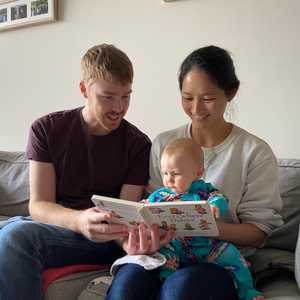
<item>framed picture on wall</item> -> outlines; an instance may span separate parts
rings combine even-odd
[[[0,31],[31,25],[48,22],[56,21],[57,17],[57,0],[18,0],[14,1],[8,0],[0,0]]]

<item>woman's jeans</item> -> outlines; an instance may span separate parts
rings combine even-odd
[[[167,278],[162,285],[159,279],[159,270],[148,271],[139,265],[129,264],[122,266],[118,271],[112,285],[108,291],[107,300],[118,300],[122,299],[131,300],[139,299],[148,300],[182,300],[186,299],[191,300],[238,300],[237,292],[232,279],[228,272],[218,265],[210,263],[202,263],[202,264],[185,267],[178,270]]]
[[[35,300],[39,300],[43,299],[42,288],[42,273],[44,269],[75,264],[110,264],[116,259],[125,254],[114,242],[96,243],[87,239],[82,235],[61,227],[41,223],[33,221],[29,218],[16,217],[6,222],[0,231],[0,300],[22,300],[26,299]]]

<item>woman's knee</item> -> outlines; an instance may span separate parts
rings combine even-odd
[[[140,266],[136,264],[126,264],[121,267],[116,274],[107,295],[107,299],[111,300],[114,299],[124,299],[128,300],[139,299],[155,299],[157,294],[159,293],[160,285],[158,270],[147,270]]]
[[[183,268],[177,271],[169,277],[167,279],[164,283],[161,290],[161,299],[182,299],[186,298],[190,300],[197,299],[207,299],[226,300],[230,299],[232,300],[236,299],[236,290],[232,278],[226,270],[221,267],[211,263],[203,263],[205,264],[196,265]]]

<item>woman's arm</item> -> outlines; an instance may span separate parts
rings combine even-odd
[[[276,228],[282,224],[282,219],[279,213],[282,206],[282,203],[279,192],[279,183],[277,162],[271,150],[267,144],[263,143],[255,147],[251,155],[247,156],[248,162],[244,164],[245,178],[242,194],[242,198],[236,202],[236,215],[240,223],[232,224],[219,224],[220,234],[219,238],[234,243],[239,246],[250,247],[259,247],[263,246],[265,240],[272,232]],[[229,203],[231,201],[235,203],[234,199],[229,199]],[[231,188],[238,188],[236,185]]]
[[[238,246],[245,247],[253,247],[258,248],[263,246],[267,234],[265,233],[254,224],[232,224],[217,222],[219,231],[218,239],[226,241],[233,243]]]

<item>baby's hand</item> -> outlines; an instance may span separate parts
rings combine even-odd
[[[210,205],[210,207],[211,211],[215,218],[219,218],[220,216],[220,211],[218,207],[214,205]]]

